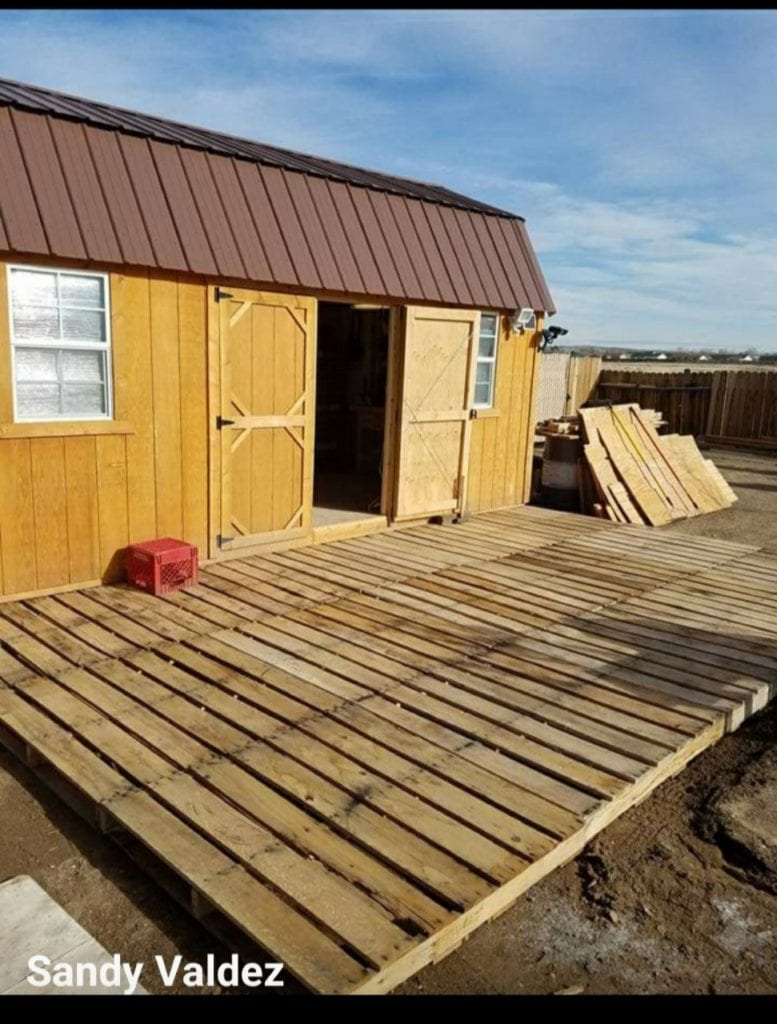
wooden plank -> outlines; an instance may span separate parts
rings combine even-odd
[[[123,575],[125,549],[129,539],[129,532],[127,497],[127,478],[126,439],[122,437],[101,436],[95,438],[96,456],[100,558],[103,582],[111,582]]]
[[[65,483],[67,499],[67,528],[69,571],[68,575],[71,582],[85,582],[97,578],[100,573],[100,563],[96,454],[95,440],[90,437],[74,437],[64,440],[64,457]]]
[[[35,532],[34,548],[37,586],[43,588],[70,581],[70,574],[67,520],[68,498],[66,487],[64,441],[60,438],[40,438],[30,442],[31,479],[33,494],[33,520]]]
[[[326,746],[309,739],[300,757],[292,740],[287,744],[288,728],[279,727],[278,719],[257,710],[269,700],[275,713],[281,705],[287,717],[295,711],[300,718],[310,714],[304,704],[278,698],[232,666],[248,667],[259,673],[259,678],[293,683],[293,677],[250,658],[241,657],[239,648],[233,651],[214,641],[200,641],[197,646],[208,653],[213,652],[224,664],[181,647],[169,648],[164,652],[187,670],[184,674],[156,655],[145,653],[132,657],[132,663],[164,684],[182,691],[265,742],[237,749],[232,756],[291,797],[302,800],[336,827],[372,849],[390,853],[392,859],[426,888],[454,904],[465,903],[486,891],[487,884],[442,850],[437,849],[422,836],[403,831],[402,824],[383,814],[376,813],[362,788],[344,789],[342,765],[348,763],[330,752]],[[192,668],[202,671],[219,686],[230,692],[228,698],[214,687],[204,687],[187,673]],[[254,709],[235,701],[235,694],[253,699]]]
[[[612,415],[630,449],[636,452],[655,482],[654,486],[663,494],[671,508],[688,516],[697,515],[699,510],[686,488],[682,472],[673,464],[670,453],[662,443],[655,427],[642,416],[638,405],[613,406]]]
[[[52,762],[110,816],[165,860],[208,904],[218,907],[274,956],[290,956],[289,969],[318,991],[386,991],[505,906],[527,885],[579,850],[598,830],[770,698],[776,686],[777,558],[755,548],[527,508],[495,510],[451,529],[425,526],[203,568],[201,585],[158,599],[123,586],[0,605],[0,735]]]
[[[0,474],[5,481],[14,481],[14,487],[0,487],[0,537],[3,549],[3,586],[5,594],[11,594],[34,591],[38,588],[35,551],[34,496],[31,463],[31,442],[27,440],[1,440],[0,445]]]
[[[114,640],[118,637],[125,641],[128,651],[135,648],[156,644],[167,638],[163,632],[148,628],[130,618],[122,614],[122,607],[114,595],[107,605],[89,595],[81,593],[72,593],[60,596],[55,604],[64,610],[69,609],[75,612],[98,628],[110,631]],[[41,607],[36,603],[35,607]]]
[[[209,426],[207,396],[206,295],[202,284],[180,281],[177,288],[179,344],[182,504],[182,536],[205,554],[208,549],[208,460]]]
[[[178,282],[151,274],[150,279],[150,315],[156,507],[156,536],[180,538],[183,534],[181,387],[181,374],[179,336]]]
[[[136,790],[123,777],[62,728],[15,695],[0,690],[0,720],[111,813],[125,828],[145,843],[231,919],[264,946],[282,958],[291,973],[321,992],[347,991],[365,977],[365,971],[307,919],[266,888],[147,793]]]
[[[529,886],[523,881],[528,877],[533,881],[576,856],[589,840],[627,808],[637,803],[663,780],[678,772],[703,749],[720,736],[720,727],[711,726],[699,736],[690,741],[671,758],[667,759],[592,816],[584,829],[569,840],[559,844],[551,855],[538,862],[511,883],[501,887],[467,913],[463,914],[454,922],[417,947],[404,958],[363,984],[357,991],[368,993],[386,992],[426,963],[440,959],[459,945],[463,938],[479,925],[495,916],[510,905]]]
[[[87,704],[54,684],[43,680],[28,684],[24,695],[61,719],[89,742],[97,742],[101,750],[119,767],[136,779],[166,806],[194,827],[203,828],[248,870],[283,894],[292,904],[332,930],[376,966],[391,953],[399,952],[409,941],[367,897],[324,868],[320,863],[304,857],[277,841],[259,822],[239,813],[222,798],[186,774],[170,772],[170,763],[115,724],[116,707],[126,707],[126,701],[114,704],[111,716],[97,719],[87,714]],[[144,739],[161,744],[162,733],[169,739],[163,746],[169,758],[183,757],[187,769],[193,751],[175,753],[169,744],[170,731],[161,728],[152,714],[136,714],[143,727]],[[60,680],[99,701],[110,699],[102,689],[89,684],[87,673],[71,673]],[[191,743],[181,733],[178,742]]]
[[[128,533],[133,542],[141,542],[159,535],[157,529],[157,493],[152,340],[151,327],[151,293],[148,273],[111,275],[111,284],[114,375],[114,395],[117,414],[133,424],[133,431],[126,441],[127,477]],[[166,345],[169,341],[155,339],[155,343]],[[155,301],[159,293],[153,291]]]
[[[644,466],[625,445],[613,422],[610,410],[602,409],[584,409],[579,412],[590,443],[600,443],[605,449],[616,471],[628,490],[631,498],[647,521],[652,525],[662,525],[672,521],[680,515],[671,508],[664,494],[655,490],[653,481],[646,478]]]
[[[395,683],[396,665],[388,664],[385,671],[361,666],[349,656],[355,653],[364,662],[384,666],[381,656],[368,657],[365,653],[353,652],[346,643],[338,645],[337,654],[309,643],[284,638],[260,625],[251,626],[252,641],[240,641],[242,647],[252,651],[259,657],[316,684],[320,677],[320,669],[333,668],[345,669],[356,676],[361,684],[381,694],[386,694],[388,689],[401,702],[422,711],[436,701],[445,702],[456,694],[448,687],[427,676],[420,678],[407,677],[405,685]],[[497,746],[513,753],[529,763],[560,777],[567,778],[591,792],[603,795],[617,787],[616,777],[601,767],[592,767],[576,758],[575,754],[587,748],[565,737],[557,737],[559,750],[543,745],[548,732],[516,717],[505,724],[494,724],[477,714],[482,708],[475,698],[470,699],[464,693],[457,701],[460,711],[449,705],[446,711],[451,721],[457,720],[468,725],[468,731],[477,736],[488,735]],[[225,642],[238,645],[237,637],[224,636]],[[279,646],[257,641],[259,636],[273,642]],[[532,728],[538,740],[529,738]]]
[[[585,700],[564,700],[564,695],[531,683],[520,675],[497,672],[492,666],[486,667],[470,660],[466,664],[466,672],[451,662],[456,652],[441,644],[425,642],[410,632],[383,629],[377,635],[378,650],[402,661],[410,655],[416,667],[425,669],[440,678],[484,695],[491,694],[502,704],[520,709],[544,722],[549,722],[592,740],[600,737],[603,746],[613,745],[613,749],[636,751],[638,756],[650,758],[661,755],[661,750],[649,743],[643,744],[642,737],[637,735],[644,727],[643,723],[632,719],[627,715],[611,714]],[[340,628],[351,624],[363,630],[364,642],[375,641],[375,624],[370,618],[343,613],[338,607],[317,610],[316,617],[302,614],[303,621],[321,625],[321,617],[334,620],[331,629],[341,636]],[[679,737],[661,731],[659,742],[672,748]],[[610,724],[626,733],[631,733],[635,739],[610,731]],[[359,633],[354,633],[354,642],[358,642]],[[391,643],[384,646],[384,639],[390,639]],[[487,650],[481,652],[488,661]]]

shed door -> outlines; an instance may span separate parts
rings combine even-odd
[[[396,472],[395,520],[459,511],[464,507],[470,431],[470,412],[473,392],[479,313],[472,311],[408,307],[406,313],[401,391],[399,451]]]
[[[220,419],[216,423],[220,461],[220,525],[216,553],[306,536],[311,532],[313,428],[314,421],[315,299],[233,289],[219,291],[218,309],[220,364]]]

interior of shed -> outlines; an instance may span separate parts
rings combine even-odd
[[[380,514],[385,420],[389,331],[389,308],[371,305],[320,302],[318,310],[318,325],[314,478],[313,483],[314,527]]]

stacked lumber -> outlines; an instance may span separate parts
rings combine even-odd
[[[581,409],[579,414],[584,435],[585,458],[597,500],[591,510],[617,522],[647,524],[656,526],[728,507],[737,500],[735,494],[712,461],[705,458],[692,437],[687,435],[659,435],[656,425],[661,416],[634,403],[615,406]]]
[[[575,436],[579,435],[579,420],[577,416],[566,416],[556,419],[550,419],[540,423],[536,429],[537,434],[545,436],[552,434],[561,434]]]

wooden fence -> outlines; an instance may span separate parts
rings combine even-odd
[[[777,439],[777,369],[760,371],[744,370],[644,371],[605,369],[599,376],[594,399],[613,403],[636,402],[643,407],[660,410],[667,421],[669,432],[732,439]]]
[[[601,368],[601,356],[572,356],[567,353],[548,352],[541,354],[538,399],[535,417],[537,422],[575,413],[586,402],[592,397],[595,391]]]

